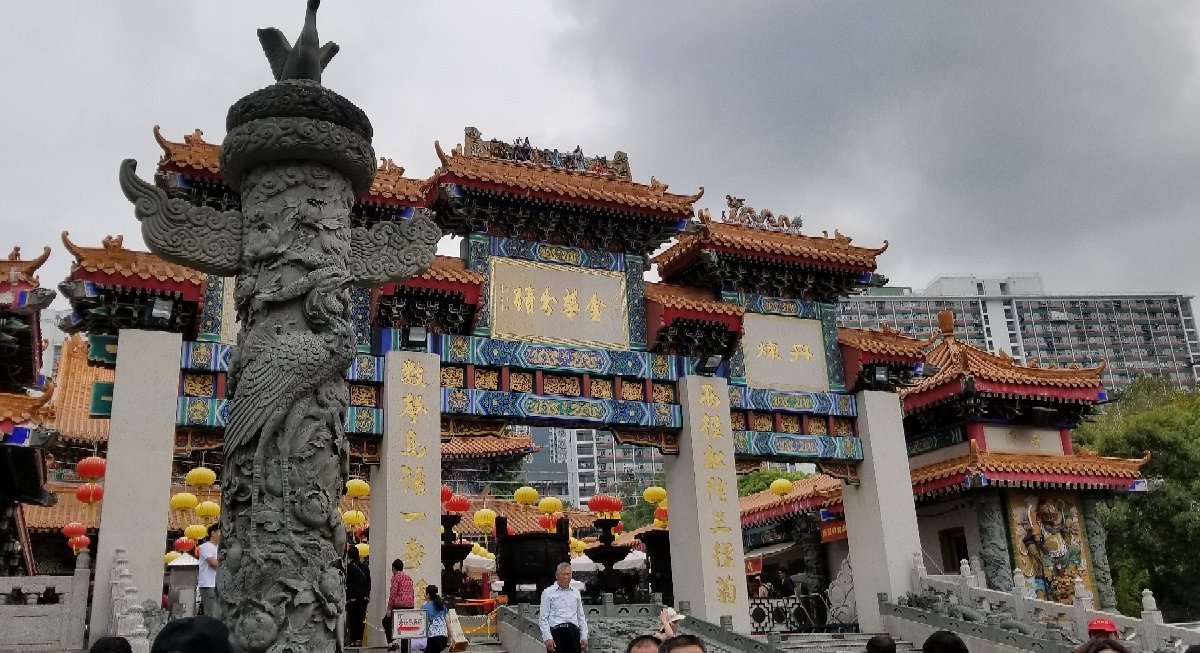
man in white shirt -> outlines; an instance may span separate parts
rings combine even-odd
[[[570,564],[562,562],[556,569],[556,583],[542,592],[540,604],[539,621],[542,639],[548,651],[555,653],[581,653],[588,649],[588,626],[580,592],[571,587],[572,571]]]
[[[199,565],[198,574],[198,587],[201,606],[204,615],[216,618],[220,617],[216,591],[216,576],[219,565],[218,554],[218,548],[221,534],[219,524],[214,524],[208,527],[208,540],[198,548]]]

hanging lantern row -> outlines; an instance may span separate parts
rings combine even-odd
[[[189,538],[196,541],[203,539],[207,536],[207,527],[199,524],[193,524],[186,527],[183,532],[185,537]]]
[[[352,499],[357,499],[367,497],[370,492],[370,487],[368,483],[361,479],[351,479],[346,482],[346,495]]]
[[[556,497],[544,497],[538,504],[539,513],[546,514],[560,513],[563,509],[563,504],[561,500]]]
[[[489,508],[482,508],[473,514],[473,521],[475,525],[485,530],[494,528],[497,516],[497,513]]]
[[[669,514],[668,509],[663,507],[659,507],[655,509],[653,515],[655,520],[663,522],[664,524],[668,522]]]
[[[365,513],[359,510],[349,510],[342,513],[342,520],[344,525],[352,530],[366,524],[367,519]]]
[[[620,511],[623,507],[623,501],[618,497],[605,494],[598,494],[589,499],[588,504],[589,509],[600,519],[621,519]]]
[[[357,550],[359,554],[360,560],[365,560],[369,556],[370,550],[369,544],[365,542],[361,542],[354,545]]]
[[[564,516],[563,513],[552,513],[539,515],[538,522],[541,527],[548,532],[556,534],[558,521]]]
[[[70,522],[61,529],[62,534],[69,539],[80,536],[86,535],[87,529],[84,524],[77,522]]]
[[[667,498],[667,493],[665,489],[659,486],[652,486],[644,489],[642,496],[644,501],[653,505],[656,505],[663,501]]]
[[[587,543],[579,539],[571,537],[569,541],[569,549],[572,554],[577,555],[582,554],[587,548]]]
[[[441,503],[444,504],[448,502],[452,498],[453,494],[452,488],[447,485],[441,485],[440,495]]]
[[[470,510],[470,502],[466,497],[459,495],[452,495],[445,503],[445,509],[450,513],[464,513]]]
[[[791,493],[794,488],[793,482],[785,478],[779,478],[770,483],[770,491],[777,496],[782,497]]]
[[[68,544],[72,549],[75,555],[77,555],[82,551],[88,549],[91,543],[90,538],[86,535],[79,535],[69,539]]]
[[[532,505],[538,503],[539,497],[537,490],[529,486],[523,486],[514,491],[514,500],[521,505]]]
[[[206,488],[212,486],[216,481],[217,477],[216,473],[212,469],[202,466],[191,469],[185,476],[185,482],[190,486],[200,489]]]
[[[201,518],[207,520],[214,520],[220,516],[220,506],[215,502],[206,500],[198,503],[194,509],[196,515]]]
[[[174,510],[182,512],[193,510],[199,503],[198,497],[190,492],[180,492],[171,496],[170,501],[170,507]]]
[[[91,482],[80,485],[76,490],[76,498],[81,502],[90,506],[101,501],[104,493],[102,485]]]
[[[79,461],[76,465],[76,474],[81,478],[90,481],[95,481],[103,478],[106,471],[106,460],[98,456],[89,456]]]
[[[195,549],[197,545],[196,541],[188,537],[184,536],[176,539],[173,545],[174,550],[181,553],[189,552]]]
[[[164,556],[164,564],[168,565],[183,555],[178,551],[169,551]]]

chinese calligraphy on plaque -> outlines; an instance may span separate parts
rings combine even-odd
[[[624,274],[620,272],[579,268],[561,265],[495,257],[489,260],[490,308],[493,337],[555,343],[624,348],[628,346],[629,335],[628,312]]]
[[[747,313],[744,318],[743,350],[745,359],[747,384],[753,387],[783,390],[827,391],[829,387],[828,372],[825,355],[825,333],[821,320]]]

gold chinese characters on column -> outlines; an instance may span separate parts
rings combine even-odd
[[[407,427],[404,436],[404,449],[400,452],[403,462],[398,469],[401,490],[404,495],[423,496],[427,493],[426,467],[428,447],[421,443],[415,426],[421,416],[427,414],[429,410],[425,405],[424,396],[420,391],[429,387],[425,377],[425,371],[420,362],[409,359],[402,362],[400,383],[404,391],[402,398],[402,415]],[[413,519],[425,519],[424,513],[407,513],[420,516]]]
[[[596,270],[496,257],[489,260],[489,301],[493,337],[507,339],[521,339],[540,342],[623,348],[629,345],[628,312],[624,273]]]
[[[727,515],[737,515],[736,506],[732,506],[731,496],[736,500],[736,492],[730,492],[729,484],[724,475],[729,473],[731,461],[726,457],[729,440],[725,424],[720,413],[722,402],[713,385],[701,384],[701,394],[696,403],[700,406],[699,429],[703,444],[703,459],[702,468],[704,492],[711,510],[707,526],[709,532],[715,536],[710,554],[713,565],[721,572],[715,579],[711,590],[717,602],[724,604],[736,603],[737,597],[737,586],[732,575],[724,574],[725,570],[735,566],[733,537],[740,537],[728,520]],[[692,444],[700,451],[701,442],[697,441]]]

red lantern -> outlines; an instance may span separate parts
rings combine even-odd
[[[441,503],[445,504],[452,498],[453,494],[452,488],[444,484],[441,488]]]
[[[103,497],[103,486],[95,483],[85,483],[77,488],[76,493],[76,498],[81,502],[87,504],[95,503],[101,501]]]
[[[190,538],[185,536],[176,539],[172,548],[181,553],[189,552],[196,548],[196,542]]]
[[[510,536],[516,535],[516,531],[515,530],[512,526],[508,526],[506,530],[507,530],[507,535]]]
[[[61,531],[63,535],[67,537],[69,540],[80,536],[86,535],[87,530],[84,524],[77,522],[71,522],[64,526]]]
[[[623,522],[618,522],[613,528],[613,534],[620,534],[624,529]]]
[[[654,512],[654,518],[664,522],[668,521],[668,516],[669,514],[666,508],[658,507]]]
[[[455,513],[462,513],[470,510],[470,502],[466,497],[459,495],[453,495],[450,499],[445,502],[445,507],[448,512]]]
[[[86,535],[78,535],[68,540],[68,544],[77,555],[82,550],[86,549],[90,546],[91,542],[90,538]]]
[[[538,519],[538,524],[545,530],[549,531],[554,526],[555,522],[553,516],[549,514],[541,514]]]
[[[106,469],[106,460],[97,456],[89,456],[78,462],[76,466],[76,474],[81,478],[88,480],[97,480],[104,477]]]

